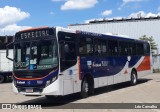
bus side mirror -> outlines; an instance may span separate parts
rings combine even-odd
[[[9,57],[9,48],[12,48],[13,50],[13,43],[14,42],[10,43],[7,45],[6,46],[6,58],[12,61],[13,61],[13,59]]]

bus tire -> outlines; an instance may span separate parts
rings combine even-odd
[[[5,78],[4,75],[0,74],[0,83],[1,83],[5,82]]]
[[[94,90],[93,79],[89,78],[90,77],[85,77],[82,82],[81,91],[81,97],[84,98],[85,98],[93,94],[94,92]]]
[[[132,70],[131,75],[131,85],[133,86],[137,84],[137,72],[134,70]]]

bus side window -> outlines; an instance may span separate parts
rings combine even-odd
[[[145,43],[144,46],[144,51],[145,55],[149,55],[150,53],[150,45],[147,43]]]
[[[106,40],[102,39],[96,39],[94,40],[95,42],[95,55],[102,55],[100,56],[105,55],[107,54],[107,49]]]
[[[87,52],[86,42],[85,38],[81,38],[79,44],[79,54],[83,55],[88,53]]]
[[[66,59],[64,60],[71,60],[69,61],[76,60],[76,55],[75,44],[73,43],[65,43],[64,45],[65,57]]]
[[[107,44],[106,40],[102,40],[102,55],[107,55]]]
[[[144,48],[143,43],[137,43],[137,55],[144,55]]]
[[[112,56],[114,55],[118,55],[118,41],[114,40],[108,40],[108,47],[109,55]]]
[[[136,55],[136,44],[132,42],[128,42],[128,54],[131,55]]]
[[[93,54],[93,48],[92,39],[87,37],[88,38],[84,37],[82,37],[80,38],[79,47],[79,54],[82,55],[89,55]]]
[[[61,57],[63,61],[72,61],[76,60],[76,54],[75,43],[67,42],[61,42],[60,44],[60,48],[61,50],[60,51]]]
[[[61,69],[62,71],[72,66],[76,63],[76,58],[77,60],[76,55],[76,48],[75,43],[71,42],[66,42],[62,41],[61,43],[60,41],[60,48],[61,62]]]
[[[128,44],[129,43],[120,41],[119,44],[119,51],[120,55],[126,56],[127,54],[128,56]]]
[[[98,39],[96,39],[94,40],[95,44],[95,55],[100,55],[102,50],[101,41]]]

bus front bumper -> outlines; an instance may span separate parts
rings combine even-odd
[[[27,87],[23,87],[17,88],[13,82],[12,84],[12,88],[14,93],[17,94],[30,95],[34,96],[35,94],[35,96],[46,95],[55,95],[56,96],[61,95],[60,92],[59,86],[59,82],[57,79],[55,82],[51,84],[44,88],[36,88],[32,87],[34,88],[30,87],[29,88]],[[34,90],[29,92],[25,90],[27,89],[31,89]]]

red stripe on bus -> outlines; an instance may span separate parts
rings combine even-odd
[[[13,74],[14,77],[19,80],[39,80],[44,78],[48,76],[52,73],[56,71],[57,70],[59,69],[57,69],[52,71],[49,73],[49,74],[43,77],[39,78],[20,78],[16,77],[14,73]]]
[[[151,69],[150,64],[150,56],[145,56],[143,60],[139,66],[137,67],[137,71],[141,71],[150,70]]]

